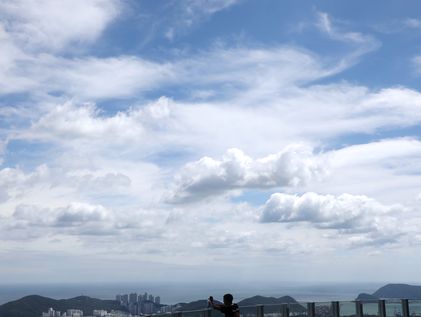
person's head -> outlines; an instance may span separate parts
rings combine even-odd
[[[228,293],[229,294],[225,294],[223,297],[223,301],[225,305],[231,305],[233,301],[233,295]]]

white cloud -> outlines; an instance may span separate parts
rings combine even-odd
[[[184,0],[182,1],[172,1],[168,3],[166,7],[167,9],[163,15],[164,15],[160,22],[160,27],[166,28],[164,35],[168,40],[173,41],[177,36],[182,35],[190,31],[194,27],[204,22],[214,15],[221,11],[226,10],[234,5],[238,4],[240,0],[215,0],[211,1],[207,0]]]
[[[405,225],[402,224],[402,217],[409,209],[399,204],[393,205],[384,205],[374,199],[361,195],[342,194],[338,196],[328,195],[321,195],[309,192],[299,196],[280,193],[274,193],[261,209],[261,222],[268,222],[293,223],[307,222],[319,229],[335,229],[338,233],[343,234],[352,235],[348,239],[350,246],[354,246],[379,245],[387,243],[397,243],[399,238],[405,234]]]
[[[14,168],[5,168],[0,170],[0,203],[3,207],[1,213],[5,215],[10,214],[10,210],[16,205],[21,204],[28,204],[36,198],[39,203],[46,203],[51,205],[55,205],[59,202],[73,197],[94,197],[104,195],[125,195],[130,189],[132,181],[128,176],[120,172],[105,171],[101,170],[97,167],[97,170],[89,170],[73,169],[67,170],[63,167],[59,168],[51,168],[45,164],[38,166],[33,172],[26,172],[18,167]],[[66,199],[61,196],[66,195]]]
[[[349,168],[353,166],[369,166],[374,165],[379,167],[382,166],[396,171],[408,169],[411,166],[402,166],[402,163],[407,159],[412,159],[414,163],[421,159],[421,143],[418,139],[408,137],[404,138],[385,139],[375,142],[362,144],[352,145],[331,152],[331,166],[338,169],[343,168]]]
[[[356,195],[364,194],[389,204],[401,203],[414,208],[417,204],[415,199],[421,185],[421,180],[418,173],[421,167],[421,142],[414,138],[396,138],[382,140],[375,142],[352,145],[325,153],[329,162],[329,177],[318,183],[310,183],[302,191],[315,191],[339,195],[344,192]]]
[[[7,239],[11,240],[18,239],[41,239],[49,235],[62,236],[68,235],[85,236],[111,236],[120,234],[123,229],[118,228],[116,218],[112,211],[100,205],[94,205],[86,203],[73,202],[68,205],[55,208],[45,207],[41,205],[17,205],[12,216],[4,219],[3,230],[8,236],[3,236],[3,239]],[[30,235],[25,233],[30,231]]]
[[[310,192],[299,196],[280,193],[272,194],[270,198],[266,203],[262,211],[261,222],[296,222],[305,221],[310,222],[321,228],[326,228],[347,229],[360,231],[364,231],[373,227],[376,225],[373,221],[376,216],[385,216],[403,211],[403,206],[385,206],[376,201],[365,196],[358,196],[347,194],[343,194],[336,197],[332,195],[320,195]]]
[[[18,168],[5,168],[0,170],[0,204],[9,200],[9,199],[18,197],[24,194],[29,190],[34,183],[43,184],[48,177],[49,170],[45,165],[41,165],[35,169],[32,173],[26,173]]]
[[[318,21],[316,24],[319,30],[320,30],[326,34],[333,40],[343,42],[355,46],[355,50],[349,54],[345,55],[338,64],[338,69],[335,71],[340,71],[345,69],[356,63],[362,56],[377,49],[380,45],[379,41],[372,36],[357,32],[343,31],[339,30],[336,25],[332,24],[331,17],[327,13],[323,12],[318,12]]]
[[[370,37],[357,32],[341,32],[332,24],[330,16],[324,12],[318,12],[318,21],[317,25],[319,29],[329,35],[332,39],[342,41],[359,44],[366,44],[372,42],[373,38]]]
[[[28,90],[35,94],[57,93],[72,97],[74,96],[80,100],[86,100],[132,96],[142,91],[149,90],[167,82],[174,80],[174,74],[170,64],[160,64],[129,56],[124,56],[108,58],[96,58],[92,57],[72,59],[59,58],[44,54],[39,56],[15,56],[10,61],[9,67],[0,72],[2,76],[10,76],[11,82],[0,86],[0,93],[24,92]]]
[[[335,65],[323,64],[311,53],[288,47],[271,47],[263,49],[234,48],[222,49],[218,48],[195,56],[183,56],[176,61],[161,63],[131,56],[123,56],[108,58],[87,57],[71,59],[59,58],[44,54],[37,56],[32,56],[24,54],[15,54],[12,46],[4,58],[7,65],[0,74],[9,77],[9,83],[0,86],[0,93],[22,92],[29,91],[36,94],[45,93],[59,93],[84,100],[134,96],[145,91],[161,88],[166,85],[187,86],[193,91],[198,90],[209,90],[210,85],[217,86],[221,94],[238,94],[246,89],[268,94],[295,84],[301,84],[333,74]]]
[[[64,90],[69,96],[76,95],[78,99],[103,98],[130,95],[173,80],[168,74],[178,74],[179,84],[185,84],[194,92],[206,86],[220,86],[215,95],[211,96],[215,101],[197,103],[172,102],[170,117],[167,108],[163,110],[170,119],[166,135],[179,137],[168,138],[165,142],[183,142],[200,146],[212,138],[219,147],[218,151],[231,147],[238,147],[248,152],[258,150],[259,154],[284,146],[287,139],[291,142],[326,139],[350,133],[372,133],[381,129],[417,125],[421,119],[420,105],[421,97],[417,91],[399,87],[372,91],[364,87],[347,84],[299,87],[303,83],[323,77],[327,72],[309,55],[286,48],[273,50],[222,50],[188,61],[183,61],[175,65],[151,65],[142,70],[144,65],[140,60],[109,60],[108,67],[106,62],[82,61],[86,66],[85,75],[58,67],[51,76],[42,68],[35,73],[47,76],[41,81],[31,80],[40,92],[44,81],[46,91]],[[45,133],[56,120],[64,126],[52,129],[60,135],[66,129],[70,133],[102,136],[107,131],[113,130],[116,135],[127,135],[138,136],[144,133],[144,127],[139,124],[139,112],[136,107],[112,116],[100,115],[96,106],[51,106],[52,110],[47,114],[41,111],[45,118],[34,119],[40,129],[45,125]],[[214,72],[206,66],[214,63],[213,69],[223,69],[227,72]],[[84,124],[89,131],[82,132]],[[126,73],[124,64],[131,70]],[[118,82],[114,82],[113,78],[121,78]],[[26,86],[18,84],[17,89]],[[194,136],[187,131],[195,131]],[[143,72],[150,75],[143,77]]]
[[[17,204],[12,215],[7,217],[2,217],[2,232],[0,239],[5,240],[39,239],[41,242],[45,237],[56,236],[65,239],[68,237],[76,236],[85,243],[89,244],[91,243],[101,245],[105,241],[90,240],[92,236],[122,236],[123,242],[130,240],[160,240],[163,232],[163,227],[165,224],[162,220],[162,212],[158,211],[153,212],[142,210],[130,210],[122,208],[109,208],[99,204],[93,204],[85,202],[72,202],[66,205],[60,205],[56,207],[51,207],[40,204]],[[119,240],[106,240],[109,244],[108,248],[113,248],[119,245]]]
[[[209,157],[202,158],[198,161],[187,164],[176,177],[175,186],[170,196],[170,200],[175,202],[182,201],[196,200],[211,195],[219,194],[234,189],[261,188],[266,188],[296,186],[302,185],[312,178],[318,178],[322,176],[324,172],[323,162],[318,159],[307,146],[290,146],[282,151],[264,158],[254,159],[246,155],[240,149],[231,149],[227,151],[221,160],[216,160]]]
[[[421,28],[421,20],[412,18],[408,18],[404,20],[403,23],[405,27],[416,29]]]
[[[40,139],[63,142],[65,140],[73,141],[80,140],[95,142],[99,145],[105,140],[108,140],[106,146],[114,144],[124,144],[130,141],[139,140],[144,137],[146,127],[152,130],[160,125],[159,120],[165,121],[170,115],[170,108],[171,100],[163,96],[155,102],[150,103],[142,107],[131,108],[126,111],[119,112],[112,116],[108,116],[103,114],[100,109],[93,104],[86,104],[78,105],[70,101],[60,105],[52,105],[48,107],[46,112],[33,124],[29,131],[23,133],[17,138]]]
[[[420,75],[421,73],[421,56],[415,56],[414,58],[413,56],[412,63],[415,68],[415,71],[417,75]]]
[[[5,0],[0,5],[0,20],[7,31],[20,46],[25,47],[30,50],[60,50],[65,48],[69,45],[93,41],[98,38],[107,26],[120,12],[120,2],[112,0],[111,1],[97,0],[92,1],[74,0],[66,0],[57,2],[53,0],[27,1],[20,0],[16,1]]]
[[[214,14],[219,11],[226,9],[240,2],[239,0],[217,0],[213,1],[205,0],[187,0],[185,5],[185,9],[188,14],[192,16],[196,16],[199,14],[204,14],[209,15]]]

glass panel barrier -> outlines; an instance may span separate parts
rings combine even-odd
[[[264,317],[282,317],[282,305],[278,304],[272,304],[268,305],[264,305]]]
[[[318,302],[316,303],[315,304],[315,316],[318,317],[333,317],[331,306],[331,302]]]
[[[408,301],[409,307],[409,313],[410,317],[421,317],[421,300],[410,300]]]
[[[241,306],[239,307],[240,311],[240,316],[243,317],[257,317],[257,307],[253,305],[254,306]]]
[[[379,316],[378,307],[378,302],[376,301],[374,302],[363,302],[363,311],[364,317],[375,317]]]
[[[240,306],[240,316],[243,317],[284,317],[284,313],[288,312],[289,317],[309,317],[309,313],[307,310],[307,303],[300,303],[281,304],[273,304],[260,306]],[[154,315],[156,317],[225,317],[222,313],[216,310],[208,310],[187,311],[182,312],[182,316],[178,315],[177,316],[166,313],[162,313]],[[401,300],[386,300],[380,311],[385,312],[385,317],[403,317],[402,306]],[[337,312],[337,306],[332,307],[332,302],[315,302],[314,307],[315,317],[335,317],[333,309]],[[343,302],[339,302],[339,317],[356,317],[356,302],[352,301]],[[379,301],[373,301],[369,302],[362,302],[363,317],[380,317],[379,306]],[[409,300],[409,317],[421,317],[421,300]],[[261,314],[263,307],[263,316]]]
[[[290,305],[289,303],[290,312],[290,316],[297,317],[308,317],[307,304],[308,303],[291,303]]]
[[[212,310],[211,311],[211,317],[224,317],[224,313],[223,315],[220,311],[214,309]]]
[[[402,317],[402,308],[401,301],[399,300],[386,300],[385,304],[386,310],[386,317]]]
[[[193,311],[183,311],[182,313],[182,317],[206,317],[207,310],[197,310]]]
[[[356,315],[355,301],[344,302],[346,301],[339,303],[340,311],[339,309],[340,315],[342,317],[355,317]]]

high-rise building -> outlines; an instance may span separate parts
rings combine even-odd
[[[138,296],[138,303],[141,303],[143,300],[143,296],[144,295],[140,294]]]
[[[129,299],[128,301],[128,296],[129,295],[125,294],[123,295],[122,295],[121,299],[122,299],[121,301],[123,305],[128,305]]]
[[[144,301],[148,300],[148,294],[146,291],[143,295],[143,299]]]
[[[129,307],[129,312],[134,315],[136,315],[138,311],[138,306],[139,306],[137,302],[133,303],[130,303],[128,309]]]
[[[149,295],[148,300],[152,302],[154,302],[154,297],[151,293],[151,295]]]
[[[167,313],[171,313],[172,311],[172,305],[165,305],[167,306],[163,306],[161,309],[162,312]]]
[[[129,304],[132,304],[137,303],[138,298],[137,293],[131,293],[129,296]]]
[[[121,303],[122,296],[119,294],[117,295],[116,296],[116,301],[120,302]]]
[[[145,304],[144,302],[143,313],[146,314],[152,314],[154,311],[154,304],[151,302],[146,302]]]
[[[160,304],[160,296],[156,296],[155,298],[155,302],[156,304]]]

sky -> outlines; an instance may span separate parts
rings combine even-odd
[[[297,282],[316,281],[339,282],[419,282],[419,263],[421,259],[421,80],[421,3],[417,1],[324,1],[182,0],[178,1],[92,0],[5,0],[0,2],[0,278],[5,283],[133,281],[146,282]]]

